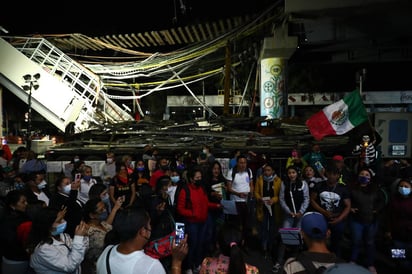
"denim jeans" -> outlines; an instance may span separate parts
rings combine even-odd
[[[261,237],[261,243],[263,250],[268,251],[272,250],[274,244],[276,233],[275,221],[274,216],[269,214],[269,212],[265,207],[264,209],[264,214],[263,219],[261,225],[261,229],[260,233]]]
[[[189,249],[188,254],[185,260],[186,269],[196,267],[200,265],[202,261],[205,256],[206,249],[205,240],[207,226],[206,223],[186,223],[186,232],[188,236],[188,241]]]
[[[346,226],[346,220],[345,220],[333,225],[329,225],[329,228],[331,232],[330,236],[329,247],[331,251],[335,253],[338,257],[340,257],[342,253],[341,246],[341,242],[343,238],[345,226]]]
[[[294,218],[289,215],[290,216],[285,216],[284,219],[283,223],[282,228],[300,228],[301,224],[301,218]],[[281,264],[285,263],[284,262],[284,258],[286,253],[286,248],[285,244],[281,243],[280,244],[278,250],[277,262]],[[290,247],[290,248],[294,249],[298,249],[301,247],[297,246]]]
[[[375,250],[375,238],[378,228],[378,224],[376,221],[370,224],[366,224],[358,222],[352,219],[350,224],[352,237],[352,244],[351,261],[355,262],[358,258],[362,248],[364,245],[364,250],[366,257],[366,266],[374,266]]]

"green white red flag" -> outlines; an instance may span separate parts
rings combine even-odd
[[[359,91],[355,90],[342,99],[332,104],[325,107],[320,111],[311,116],[306,122],[306,124],[312,136],[317,140],[321,140],[323,137],[333,135],[342,135],[368,120],[368,116]]]

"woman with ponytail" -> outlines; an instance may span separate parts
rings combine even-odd
[[[259,273],[259,269],[257,267],[250,265],[246,263],[241,249],[242,243],[242,234],[240,230],[236,227],[227,223],[222,226],[223,227],[219,230],[217,246],[220,253],[219,253],[217,257],[206,257],[202,262],[199,274],[213,273],[216,274],[224,274],[228,273],[237,274],[252,274]]]

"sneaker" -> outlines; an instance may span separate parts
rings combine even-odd
[[[280,273],[281,271],[281,269],[282,267],[280,263],[276,263],[272,268],[272,272],[275,273]]]

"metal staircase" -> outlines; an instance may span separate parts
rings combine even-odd
[[[108,98],[103,89],[103,85],[98,76],[66,55],[52,44],[43,38],[13,37],[13,46],[4,39],[0,37],[0,83],[26,103],[31,95],[31,107],[60,130],[65,131],[67,126],[73,126],[75,134],[103,124],[113,124],[126,121],[132,121],[133,117]],[[25,91],[22,87],[25,83],[23,76],[27,74],[32,75],[40,74],[38,81],[39,89]]]

